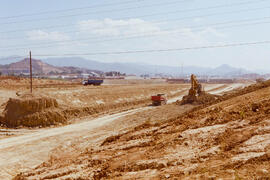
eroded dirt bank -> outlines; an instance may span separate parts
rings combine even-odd
[[[97,145],[107,137],[113,134],[116,134],[123,130],[127,130],[144,122],[147,115],[143,114],[144,111],[152,109],[158,109],[163,107],[154,108],[156,107],[145,107],[110,115],[95,119],[94,117],[89,117],[81,120],[82,122],[77,124],[73,124],[66,126],[57,128],[35,129],[27,131],[26,129],[18,130],[12,130],[14,135],[18,135],[17,137],[5,138],[0,141],[0,169],[1,179],[8,179],[20,172],[28,170],[36,166],[42,162],[47,161],[50,156],[56,154],[52,150],[59,146],[63,148],[65,147],[71,150],[73,146],[80,149],[85,149],[90,144],[98,143]],[[171,106],[175,109],[175,114],[183,112],[190,109],[172,105],[168,105],[168,112]],[[213,89],[224,88],[223,85],[210,85],[208,90]],[[141,112],[142,118],[133,119],[132,114]],[[168,114],[173,114],[172,111],[167,113],[161,113],[164,119],[166,119]],[[182,96],[187,92],[185,91],[179,96]],[[177,98],[171,101],[177,101]]]
[[[157,93],[162,92],[167,94],[169,98],[176,97],[182,94],[187,89],[188,85],[186,84],[180,85],[158,84],[147,84],[125,85],[109,85],[97,87],[90,86],[86,87],[73,85],[75,86],[66,87],[66,83],[61,86],[55,87],[53,86],[49,88],[45,87],[34,89],[34,95],[38,97],[51,98],[55,98],[58,107],[54,109],[52,108],[47,111],[39,111],[31,112],[31,118],[29,112],[24,112],[23,114],[28,116],[20,120],[8,118],[12,116],[7,116],[8,119],[4,119],[0,117],[0,123],[8,127],[18,127],[22,126],[31,127],[41,127],[53,125],[66,124],[73,123],[73,119],[76,118],[92,115],[97,115],[113,113],[113,112],[127,110],[140,107],[151,103],[150,96]],[[27,94],[28,91],[24,89],[20,89],[17,91],[12,90],[8,87],[6,87],[1,90],[0,103],[1,104],[0,111],[0,116],[5,116],[5,111],[8,111],[7,102],[20,102],[20,104],[25,103],[25,107],[29,105],[29,102],[26,102],[20,97],[24,94]],[[33,103],[40,100],[37,98],[32,98]],[[51,117],[55,117],[55,121]],[[9,99],[11,97],[13,101]],[[17,123],[11,123],[15,121]],[[13,111],[14,108],[10,110]]]
[[[153,107],[146,107],[108,116],[93,120],[89,119],[83,123],[76,124],[58,128],[38,130],[22,136],[4,139],[0,141],[1,145],[0,153],[1,163],[1,174],[3,178],[15,176],[19,172],[25,172],[44,161],[53,161],[59,169],[55,167],[41,170],[45,173],[39,173],[40,176],[36,176],[34,172],[29,178],[35,179],[53,177],[65,178],[62,171],[66,171],[66,168],[69,169],[68,165],[59,161],[70,162],[65,158],[74,157],[72,161],[83,152],[87,149],[87,151],[93,147],[103,148],[110,144],[105,143],[102,147],[101,145],[107,137],[129,132],[134,131],[138,131],[142,127],[132,129],[140,124],[146,124],[146,127],[151,127],[153,123],[156,124],[162,124],[167,120],[176,118],[180,115],[193,107],[187,106],[180,106],[173,104],[155,108]],[[212,87],[207,90],[216,90],[220,88],[220,86],[212,85]],[[131,146],[137,147],[133,145],[133,143],[138,144],[136,138],[131,142]],[[74,177],[73,173],[66,173],[67,177]],[[60,171],[62,175],[57,174],[58,170]],[[30,174],[24,174],[25,178]],[[81,177],[83,170],[78,177]],[[88,176],[93,172],[89,171]],[[28,171],[33,173],[33,170]]]

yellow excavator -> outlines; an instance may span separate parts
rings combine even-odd
[[[193,73],[191,76],[191,89],[190,87],[188,95],[184,96],[181,102],[181,104],[187,104],[195,102],[197,99],[197,97],[203,94],[204,94],[204,92],[202,86],[198,81],[195,75]]]

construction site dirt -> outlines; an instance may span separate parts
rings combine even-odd
[[[16,177],[15,179],[46,179],[53,178],[68,179],[73,178],[92,179],[109,178],[114,179],[118,177],[124,178],[151,177],[155,178],[164,176],[181,177],[178,175],[174,175],[171,171],[175,166],[163,168],[165,155],[168,147],[164,143],[164,148],[159,147],[161,142],[174,144],[170,137],[183,132],[181,124],[168,123],[178,121],[180,117],[193,110],[196,105],[189,105],[179,106],[175,102],[187,94],[190,84],[137,84],[93,86],[85,87],[81,85],[67,86],[65,83],[56,87],[40,87],[34,89],[34,93],[38,96],[53,98],[57,101],[57,108],[63,113],[67,113],[66,121],[49,125],[29,127],[25,124],[12,128],[2,125],[0,136],[0,179],[9,179]],[[1,107],[4,115],[7,102],[10,98],[17,99],[28,91],[22,85],[19,90],[6,87],[1,89]],[[209,93],[220,94],[233,90],[240,89],[248,84],[204,84],[205,91]],[[162,92],[168,94],[168,104],[160,107],[149,106],[151,102],[151,95]],[[195,127],[187,125],[186,130]],[[164,135],[167,140],[158,138]],[[190,123],[198,124],[193,119]],[[170,154],[176,157],[177,153]],[[168,172],[162,173],[165,168]]]
[[[255,85],[228,93],[222,99],[207,105],[198,106],[188,105],[180,106],[173,103],[155,108],[147,107],[119,114],[111,121],[109,116],[103,119],[104,124],[98,126],[74,141],[69,141],[51,151],[48,159],[36,167],[20,174],[15,178],[38,179],[60,178],[65,179],[71,178],[92,179],[170,179],[205,179],[209,178],[246,179],[268,179],[270,169],[268,148],[270,144],[269,139],[269,96],[270,88],[267,84]],[[217,91],[217,89],[209,89],[209,93]]]

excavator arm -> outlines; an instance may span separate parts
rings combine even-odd
[[[197,96],[199,96],[205,92],[202,90],[202,86],[198,81],[195,75],[193,73],[191,76],[191,89],[190,87],[188,95],[183,97],[182,103],[184,104],[191,103],[197,100]]]
[[[198,81],[195,75],[193,73],[191,76],[191,87],[189,92],[192,94],[188,94],[193,96],[200,95],[202,92],[202,85],[198,83]]]

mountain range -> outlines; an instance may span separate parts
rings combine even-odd
[[[236,76],[242,74],[253,73],[241,68],[235,68],[225,64],[215,68],[192,66],[179,67],[171,66],[154,65],[139,63],[106,63],[92,60],[88,60],[83,58],[77,57],[62,57],[60,58],[50,58],[39,60],[33,60],[33,71],[37,73],[43,73],[47,74],[51,72],[66,73],[70,73],[74,72],[81,71],[85,73],[93,71],[98,72],[119,71],[123,73],[130,74],[140,75],[145,74],[161,74],[174,75],[189,74],[194,73],[198,75],[203,75]],[[10,57],[6,58],[0,58],[0,66],[0,71],[4,73],[9,72],[28,72],[29,66],[29,59],[25,59],[21,60],[15,57]]]
[[[33,74],[48,74],[53,73],[51,74],[57,73],[64,74],[83,73],[91,73],[93,72],[98,73],[102,73],[101,71],[86,69],[88,68],[84,68],[69,66],[61,66],[63,67],[51,65],[40,60],[32,59],[32,64]],[[17,62],[13,62],[9,64],[1,65],[0,66],[0,72],[4,74],[8,74],[12,73],[13,74],[29,73],[30,66],[29,62],[30,62],[29,58],[26,58]]]
[[[107,63],[95,61],[77,57],[66,57],[62,58],[53,58],[43,59],[44,62],[57,66],[69,66],[82,67],[87,68],[94,69],[106,72],[111,71],[119,71],[123,73],[140,75],[145,74],[163,74],[174,75],[189,74],[194,73],[200,75],[214,75],[231,76],[235,76],[241,74],[246,74],[250,72],[242,68],[235,68],[225,64],[220,66],[216,68],[203,67],[195,66],[188,66],[182,67],[155,65],[139,63]]]

